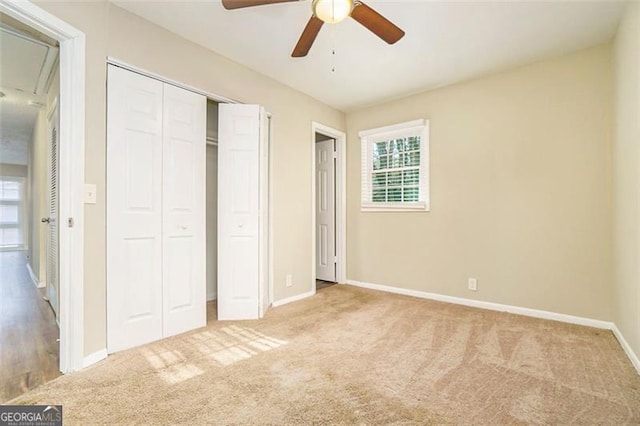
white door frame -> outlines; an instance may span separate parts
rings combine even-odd
[[[336,161],[335,189],[336,201],[335,205],[336,213],[336,255],[337,259],[336,268],[336,281],[339,283],[346,283],[346,133],[322,124],[316,122],[312,122],[311,127],[311,157],[312,207],[311,211],[312,221],[312,270],[311,276],[313,293],[316,289],[316,172],[316,156],[315,154],[316,132],[334,139],[335,139],[337,156]]]
[[[59,201],[60,232],[59,236],[60,276],[60,372],[67,373],[83,368],[84,350],[84,298],[83,294],[84,278],[84,156],[85,134],[85,37],[84,33],[28,1],[14,0],[0,0],[0,11],[57,40],[60,44],[60,97],[59,112],[60,116]]]

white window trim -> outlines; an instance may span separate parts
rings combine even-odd
[[[430,172],[429,161],[430,157],[429,120],[421,119],[373,129],[365,130],[358,133],[361,140],[361,179],[361,212],[388,212],[392,211],[401,212],[411,211],[418,212],[430,212]],[[400,137],[404,134],[420,134],[421,138],[420,155],[420,179],[419,186],[421,202],[401,202],[383,203],[364,200],[365,194],[372,193],[372,162],[371,147],[373,143],[395,137]],[[366,160],[366,172],[364,169]]]

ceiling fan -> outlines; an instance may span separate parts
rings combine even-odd
[[[312,16],[303,31],[292,53],[291,57],[302,57],[306,56],[324,23],[337,23],[350,16],[355,20],[389,44],[394,44],[404,36],[405,32],[376,11],[359,0],[312,0]],[[222,0],[223,7],[229,10],[302,0]]]

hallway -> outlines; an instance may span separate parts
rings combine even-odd
[[[21,394],[59,376],[59,351],[58,346],[59,330],[53,312],[48,303],[42,297],[44,292],[33,285],[26,267],[27,260],[23,251],[0,252],[0,403],[4,403]]]

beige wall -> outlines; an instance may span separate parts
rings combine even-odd
[[[614,321],[636,354],[640,355],[640,178],[640,24],[640,7],[638,2],[631,2],[621,23],[614,44],[614,111],[615,121],[613,136],[613,209],[614,313]]]
[[[348,141],[348,221],[347,225],[348,279],[532,308],[611,321],[611,185],[610,181],[611,117],[611,47],[607,45],[347,114]],[[431,212],[384,213],[360,211],[360,156],[359,131],[420,118],[429,118],[431,127]],[[467,291],[467,277],[478,278],[478,292]]]
[[[311,289],[311,122],[316,121],[340,129],[345,129],[344,114],[256,72],[235,63],[148,22],[117,7],[103,2],[38,2],[39,6],[85,32],[87,45],[86,161],[85,182],[97,184],[97,204],[85,206],[85,353],[90,354],[105,347],[106,333],[105,293],[106,289],[105,254],[105,173],[106,57],[110,56],[167,77],[207,91],[244,102],[261,104],[273,114],[274,256],[275,300],[303,293]],[[284,286],[285,274],[293,274],[294,286],[289,288]]]

